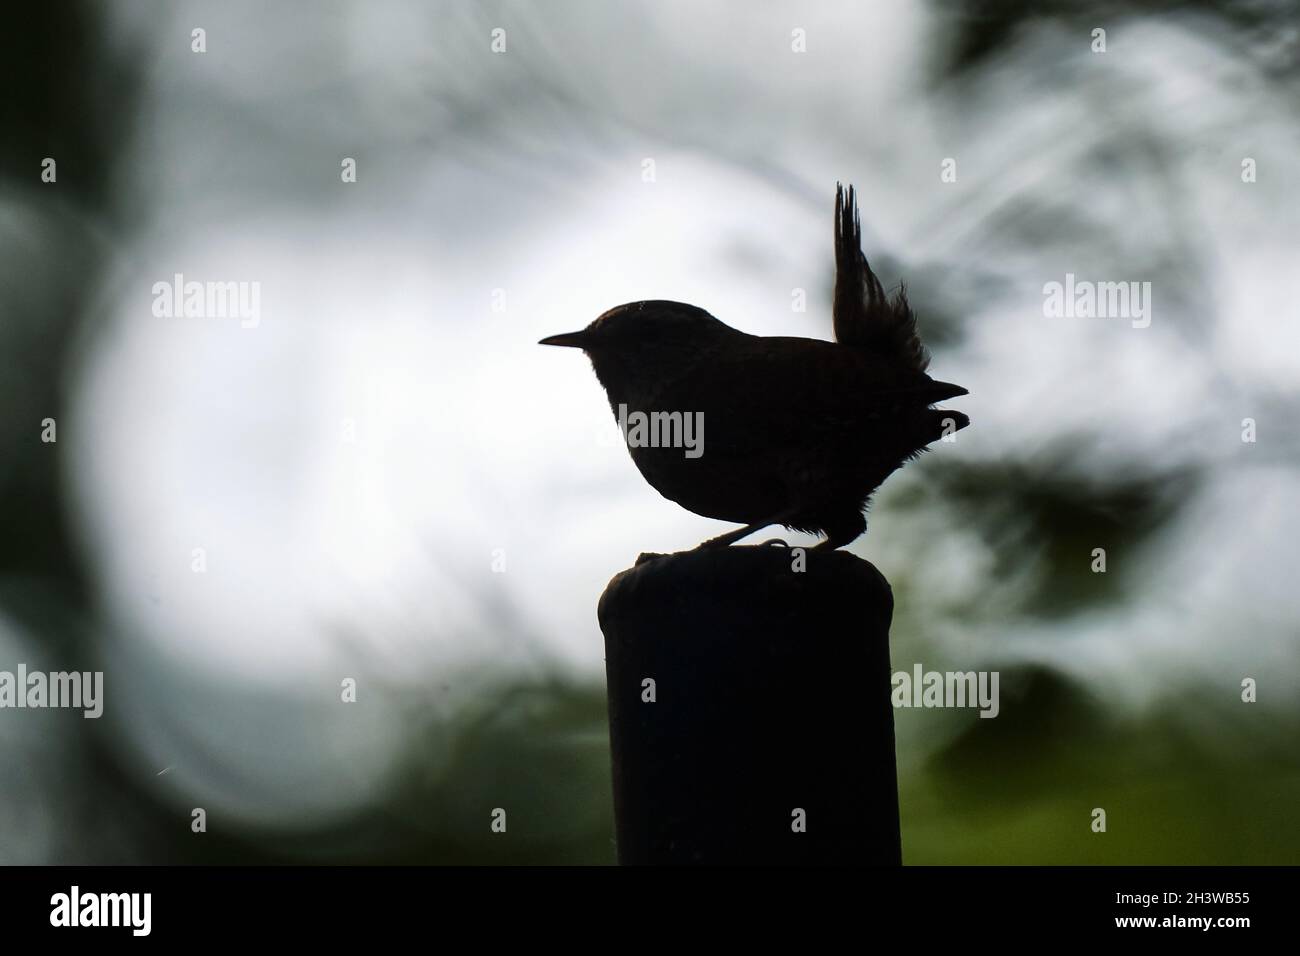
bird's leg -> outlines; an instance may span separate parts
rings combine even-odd
[[[724,548],[737,541],[767,526],[771,522],[762,522],[745,526],[704,541],[693,550],[708,550]]]
[[[776,524],[784,524],[792,515],[788,512],[782,512],[769,519],[750,524],[707,540],[697,546],[694,550],[709,550],[727,547],[733,543],[763,528]]]

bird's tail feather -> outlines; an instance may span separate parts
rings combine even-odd
[[[928,410],[926,414],[927,426],[927,443],[940,440],[970,425],[970,420],[966,414],[952,410],[939,408]]]
[[[942,401],[970,394],[966,388],[947,382],[932,381],[926,385],[925,391],[932,401]]]
[[[834,337],[839,343],[873,350],[908,368],[923,372],[928,367],[929,356],[918,335],[915,315],[908,303],[905,290],[902,286],[891,301],[879,279],[871,269],[861,249],[861,226],[854,187],[837,184],[835,218],[835,237],[836,275],[833,306]]]

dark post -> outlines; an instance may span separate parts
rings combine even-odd
[[[888,638],[893,605],[890,585],[871,564],[844,551],[801,552],[806,568],[798,571],[800,552],[778,546],[736,547],[640,557],[635,567],[616,575],[602,596],[597,614],[605,637],[618,858],[621,864],[901,864]]]

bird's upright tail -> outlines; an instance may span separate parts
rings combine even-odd
[[[892,301],[887,295],[879,279],[871,269],[861,249],[861,228],[854,187],[837,184],[835,216],[835,237],[836,275],[833,304],[834,337],[838,343],[872,350],[902,366],[922,373],[929,365],[929,356],[918,335],[915,316],[908,303],[905,291],[901,286]]]

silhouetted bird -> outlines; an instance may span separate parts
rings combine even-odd
[[[891,301],[861,251],[861,233],[854,190],[837,187],[835,218],[836,275],[833,305],[834,343],[806,338],[753,336],[731,328],[697,306],[662,300],[635,302],[609,309],[582,331],[548,337],[540,344],[579,347],[587,353],[624,432],[632,458],[645,479],[665,497],[698,514],[746,525],[703,543],[701,547],[724,546],[774,523],[827,537],[819,548],[835,548],[852,541],[867,528],[863,509],[885,478],[932,442],[969,424],[965,414],[932,407],[935,403],[968,393],[963,387],[933,380],[925,372],[930,359],[917,335],[915,317],[901,288]],[[664,434],[679,439],[675,448],[645,443]],[[638,411],[659,427],[648,429]],[[690,426],[701,424],[703,433],[694,436]],[[699,448],[681,447],[694,439]]]

